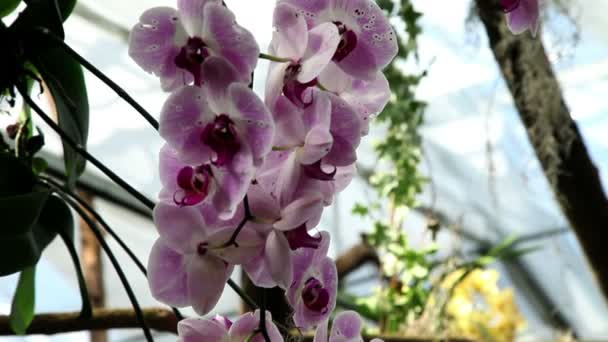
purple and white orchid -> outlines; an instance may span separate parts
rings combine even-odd
[[[327,256],[330,240],[329,233],[317,230],[325,206],[350,183],[356,172],[356,150],[363,135],[367,134],[370,118],[381,111],[390,99],[389,85],[382,71],[398,53],[395,34],[383,12],[373,0],[278,0],[273,17],[274,32],[268,55],[261,54],[252,34],[238,25],[233,14],[218,0],[177,0],[177,9],[158,7],[145,11],[131,32],[128,53],[144,70],[160,77],[162,89],[170,93],[161,110],[159,133],[165,143],[160,152],[160,202],[154,210],[154,221],[159,234],[148,259],[149,285],[153,296],[161,302],[178,307],[192,306],[200,316],[209,313],[217,303],[235,266],[240,265],[258,287],[283,287],[294,310],[294,321],[299,328],[306,330],[317,327],[316,342],[360,341],[361,319],[356,313],[339,313],[328,335],[328,320],[336,305],[337,273],[334,261]],[[222,341],[227,342],[264,341],[260,328],[260,312],[244,314],[234,322],[220,316],[210,319],[185,319],[177,326],[181,341]],[[259,56],[271,59],[263,102],[248,86]],[[267,312],[265,329],[272,342],[284,341]]]
[[[227,318],[217,315],[211,319],[199,319],[191,318],[183,320],[178,323],[178,332],[181,342],[265,342],[264,338],[261,333],[256,330],[259,328],[260,313],[257,309],[255,313],[247,313],[238,318],[234,323]],[[266,311],[266,330],[271,342],[282,342],[283,338],[272,320],[271,314]]]
[[[227,60],[237,69],[241,81],[249,83],[251,74],[257,63],[259,48],[251,33],[238,25],[232,12],[223,5],[221,0],[177,0],[177,10],[169,7],[158,7],[149,9],[141,15],[139,23],[134,26],[129,37],[129,55],[143,69],[160,77],[163,90],[172,91],[184,85],[190,84],[201,85],[206,77],[202,64],[209,56],[218,56]]]

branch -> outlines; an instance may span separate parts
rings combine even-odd
[[[94,309],[92,317],[84,319],[79,317],[79,312],[40,314],[35,316],[33,321],[27,330],[27,334],[52,334],[92,330],[122,329],[131,328],[141,328],[133,309]],[[145,320],[151,328],[157,331],[168,332],[176,334],[177,320],[172,311],[166,309],[156,308],[142,310]],[[9,316],[0,316],[0,336],[14,335],[14,332],[10,329]]]
[[[338,257],[337,257],[335,261],[339,279],[342,279],[366,263],[370,262],[377,266],[380,265],[380,261],[374,248],[365,242],[362,242],[352,247]]]
[[[608,297],[608,250],[605,246],[605,242],[608,238],[608,200],[604,192],[599,174],[588,152],[578,126],[573,120],[541,40],[526,33],[515,36],[508,31],[499,0],[476,0],[479,16],[487,32],[490,46],[504,78],[513,97],[521,119],[527,130],[528,136],[552,188],[554,195],[578,238],[604,295]]]

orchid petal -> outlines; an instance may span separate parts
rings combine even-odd
[[[284,230],[284,231],[293,229],[306,223],[308,229],[312,229],[318,224],[323,208],[323,204],[321,194],[316,192],[314,192],[304,196],[300,197],[285,207],[281,212],[281,219],[274,224],[275,229]]]
[[[267,239],[265,249],[265,264],[273,278],[279,286],[285,289],[291,285],[292,281],[293,272],[291,259],[292,259],[290,247],[287,240],[283,234],[274,230],[270,232],[270,233]]]
[[[191,260],[188,266],[188,289],[187,293],[193,308],[199,315],[204,315],[210,312],[215,307],[221,296],[226,282],[233,270],[234,266],[227,264],[220,259],[212,256],[203,255],[203,256],[198,255]]]
[[[276,29],[276,34],[273,39],[276,43],[277,50],[276,52],[280,57],[289,59],[296,61],[303,57],[308,43],[308,30],[305,19],[302,15],[300,15],[295,7],[285,3],[278,3],[274,10],[273,25]]]
[[[188,276],[183,255],[173,250],[159,237],[154,244],[150,252],[147,268],[148,270],[148,282],[152,296],[156,299],[171,306],[182,307],[189,305],[190,303],[187,293],[188,284],[187,286]]]
[[[168,246],[178,252],[183,253],[195,253],[198,241],[203,241],[206,236],[206,226],[200,211],[195,207],[180,207],[163,203],[158,203],[155,207],[153,212],[154,222],[161,237]]]
[[[308,83],[317,77],[330,62],[340,41],[340,38],[337,27],[332,23],[324,23],[310,30],[309,33],[308,43],[301,65],[302,69],[296,79],[301,83]]]
[[[178,322],[177,331],[182,342],[194,342],[205,341],[224,342],[228,342],[229,340],[228,332],[225,326],[218,322],[212,320],[197,318],[188,318]]]

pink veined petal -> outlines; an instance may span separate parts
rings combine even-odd
[[[288,149],[300,145],[304,142],[306,129],[303,120],[302,110],[294,105],[291,101],[284,96],[279,96],[272,111],[275,121],[275,126],[276,130],[273,145],[281,149]]]
[[[233,109],[232,114],[243,135],[243,140],[250,145],[252,153],[254,166],[259,167],[268,153],[272,150],[272,145],[275,128],[273,119],[268,109],[258,96],[246,85],[241,83],[234,83],[229,86],[228,91]]]
[[[362,120],[361,129],[361,134],[366,135],[369,130],[370,117],[373,115],[381,112],[389,102],[391,95],[390,86],[387,79],[382,72],[379,72],[374,80],[367,82],[359,80],[354,80],[352,86],[352,90],[349,92],[341,95],[342,98],[354,108],[359,116]]]
[[[358,147],[361,137],[361,121],[352,107],[342,99],[330,93],[330,97],[332,104],[331,131],[334,138],[332,149],[324,159],[327,164],[338,166],[346,166],[352,164],[356,159],[356,147]]]
[[[269,108],[273,108],[277,100],[281,94],[284,84],[284,79],[286,70],[289,66],[289,63],[271,63],[269,67],[268,73],[265,86],[265,103]]]
[[[350,90],[353,82],[354,78],[339,68],[335,62],[330,62],[325,68],[318,77],[319,83],[326,89],[336,94],[340,95]]]
[[[180,48],[176,46],[169,53],[166,62],[163,66],[158,75],[160,77],[162,90],[166,92],[172,92],[183,86],[190,84],[194,81],[193,75],[188,71],[184,69],[178,67],[175,62],[174,62],[180,51]]]
[[[148,270],[148,283],[153,297],[158,300],[166,304],[177,307],[182,307],[190,305],[188,293],[186,262],[184,256],[170,248],[159,237],[154,244],[149,255],[147,268]]]
[[[331,60],[335,52],[340,41],[340,37],[336,25],[332,23],[324,23],[315,27],[309,31],[308,43],[301,65],[302,69],[298,75],[297,80],[302,83],[310,82],[318,76]]]
[[[181,39],[177,36],[183,30],[176,10],[168,7],[156,7],[147,10],[141,16],[138,23],[132,28],[129,38],[129,55],[139,66],[146,71],[160,76],[162,70],[165,64],[173,62],[169,60],[171,53],[178,49],[176,39]]]
[[[358,79],[370,80],[374,78],[377,72],[381,70],[388,65],[397,54],[398,47],[395,34],[388,20],[384,13],[374,1],[366,0],[332,0],[333,12],[336,18],[340,17],[348,29],[355,31],[357,38],[357,44],[353,51],[341,61],[337,65],[344,70],[344,71]]]
[[[337,315],[333,322],[330,336],[342,336],[348,339],[352,339],[357,337],[361,335],[362,321],[360,315],[354,311],[343,311]]]
[[[298,158],[301,163],[306,165],[314,163],[324,157],[331,149],[333,142],[333,138],[329,130],[321,127],[316,127],[309,131],[306,137],[304,147],[299,151]]]
[[[296,61],[303,57],[308,43],[308,28],[304,16],[300,14],[296,8],[286,3],[280,3],[275,7],[273,21],[276,32],[273,39],[277,48],[276,52],[279,57],[286,58]]]
[[[536,36],[539,26],[539,0],[521,0],[519,6],[515,9],[507,14],[507,22],[510,30],[515,34],[523,33],[525,30],[529,29],[533,36]]]
[[[205,241],[207,227],[199,210],[195,207],[188,206],[184,207],[176,207],[178,206],[162,203],[158,203],[153,210],[154,222],[161,237],[166,244],[177,252],[184,253],[195,253],[198,241]]]
[[[259,320],[259,316],[256,317],[252,312],[247,312],[241,316],[234,322],[229,330],[229,334],[232,341],[244,341],[253,334],[254,331],[258,328]]]
[[[227,59],[236,69],[239,73],[241,81],[247,84],[250,82],[252,73],[257,64],[259,53],[259,47],[252,34],[247,30],[237,24],[234,14],[220,3],[215,2],[209,4],[205,7],[203,33],[203,39],[211,49],[222,57]]]
[[[273,230],[270,233],[267,239],[265,249],[265,263],[268,270],[279,287],[286,289],[291,285],[293,273],[291,251],[287,240],[284,235],[280,232]]]
[[[332,105],[331,100],[327,93],[318,89],[314,89],[311,94],[313,99],[312,103],[304,110],[303,117],[306,129],[308,130],[314,127],[321,127],[329,129],[331,124],[331,117]]]
[[[164,144],[159,153],[159,175],[161,183],[164,187],[168,187],[175,191],[177,187],[176,181],[179,171],[186,165],[178,159],[178,155],[176,150],[172,148],[167,144]]]
[[[263,247],[258,255],[252,258],[248,261],[242,265],[243,269],[247,274],[254,284],[259,287],[267,288],[271,288],[277,286],[276,282],[272,278],[271,274],[269,272],[265,262],[265,251]]]
[[[251,152],[247,147],[241,145],[241,150],[233,156],[231,163],[226,167],[212,167],[213,174],[217,181],[218,187],[211,200],[217,211],[220,218],[224,219],[228,219],[232,218],[239,204],[243,199],[246,194],[249,185],[254,175],[253,162]]]
[[[283,3],[288,3],[298,8],[299,13],[304,16],[307,22],[309,29],[317,25],[319,21],[319,17],[322,13],[328,9],[330,4],[330,0],[279,0]]]
[[[232,326],[229,333],[232,341],[238,341],[263,342],[265,341],[263,336],[259,333],[253,336],[252,336],[259,326],[260,316],[260,311],[256,309],[255,313],[248,312],[240,317]],[[265,319],[267,331],[271,342],[282,342],[283,339],[278,329],[273,323],[271,314],[267,310]],[[246,339],[252,337],[250,341]]]
[[[331,165],[335,167],[346,166],[353,164],[356,160],[356,147],[354,146],[348,141],[341,136],[334,136],[334,139],[332,147],[328,154],[324,157],[323,162],[327,164]]]
[[[276,229],[285,231],[294,229],[306,223],[308,229],[311,229],[315,227],[319,220],[323,209],[323,203],[321,193],[313,192],[304,197],[298,198],[285,207],[281,212],[281,219],[273,224]]]
[[[232,273],[234,266],[226,263],[220,259],[210,255],[201,256],[197,254],[190,262],[188,266],[188,296],[194,310],[200,315],[204,315],[210,312],[215,306],[219,300],[223,291],[225,283]]]
[[[201,88],[194,86],[185,86],[172,94],[165,103],[161,111],[159,132],[162,137],[175,149],[180,153],[180,159],[189,164],[194,165],[198,165],[207,162],[211,155],[211,150],[203,145],[200,139],[200,135],[204,127],[215,118],[206,99],[206,95]]]
[[[271,195],[258,181],[258,184],[252,184],[248,191],[248,197],[251,213],[252,211],[253,216],[264,222],[272,222],[280,217],[280,208],[277,199],[271,196]]]
[[[250,226],[245,225],[241,230],[237,237],[236,241],[238,247],[233,245],[223,248],[219,248],[229,241],[235,230],[236,226],[224,228],[216,232],[208,238],[209,245],[216,247],[210,252],[223,260],[231,264],[241,264],[246,262],[257,255],[259,251],[265,244],[265,240]]]
[[[184,342],[215,341],[213,342],[229,342],[229,336],[226,327],[219,323],[213,320],[198,318],[187,318],[179,322],[177,328],[180,339]]]
[[[315,333],[314,339],[313,342],[328,342],[328,326],[329,320],[326,320],[319,324]]]
[[[204,23],[203,22],[206,10],[205,8],[207,4],[212,3],[221,4],[221,0],[178,0],[177,5],[180,17],[186,30],[190,36],[201,37]]]
[[[300,164],[296,159],[297,158],[296,153],[285,151],[280,151],[285,154],[289,154],[282,166],[278,175],[276,186],[276,194],[280,205],[283,206],[289,204],[292,200],[302,177],[302,172]]]
[[[240,77],[239,73],[232,64],[222,57],[214,56],[210,56],[204,61],[202,65],[203,85],[207,92],[208,100],[212,109],[215,114],[222,114],[221,110],[228,97],[228,87],[231,83],[239,81]],[[231,113],[224,113],[229,115]]]

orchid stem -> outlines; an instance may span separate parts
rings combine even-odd
[[[150,329],[146,323],[141,308],[124,272],[123,271],[118,261],[103,237],[100,229],[95,222],[86,212],[82,207],[68,196],[64,194],[59,193],[63,198],[79,215],[87,224],[93,233],[112,264],[123,285],[135,312],[137,320],[139,323],[148,342],[153,342],[153,338]]]
[[[291,62],[291,59],[287,58],[279,57],[263,53],[260,53],[259,56],[260,59],[264,59],[269,60],[275,62],[284,63]]]
[[[53,187],[67,195],[74,200],[87,211],[91,214],[96,221],[103,227],[105,231],[113,237],[120,246],[128,255],[143,275],[147,277],[147,269],[135,254],[107,223],[99,213],[90,205],[88,203],[71,191],[57,182],[47,177],[41,177],[41,179]],[[178,321],[182,320],[184,318],[180,311],[177,308],[171,307]]]
[[[267,291],[266,289],[262,289],[262,304],[260,308],[260,314],[259,329],[263,336],[266,342],[271,342],[266,326],[266,315],[267,295]]]
[[[109,87],[120,97],[124,100],[143,116],[143,118],[153,127],[157,130],[159,129],[159,122],[137,102],[122,88],[84,58],[62,40],[55,36],[52,32],[45,28],[38,28],[38,32],[50,38],[62,48],[80,64]]]
[[[255,219],[251,213],[251,212],[247,195],[245,195],[243,201],[245,213],[243,218],[233,233],[230,238],[226,243],[221,246],[224,247],[229,247],[233,245],[238,248],[239,246],[236,241],[240,233],[248,221]]]

